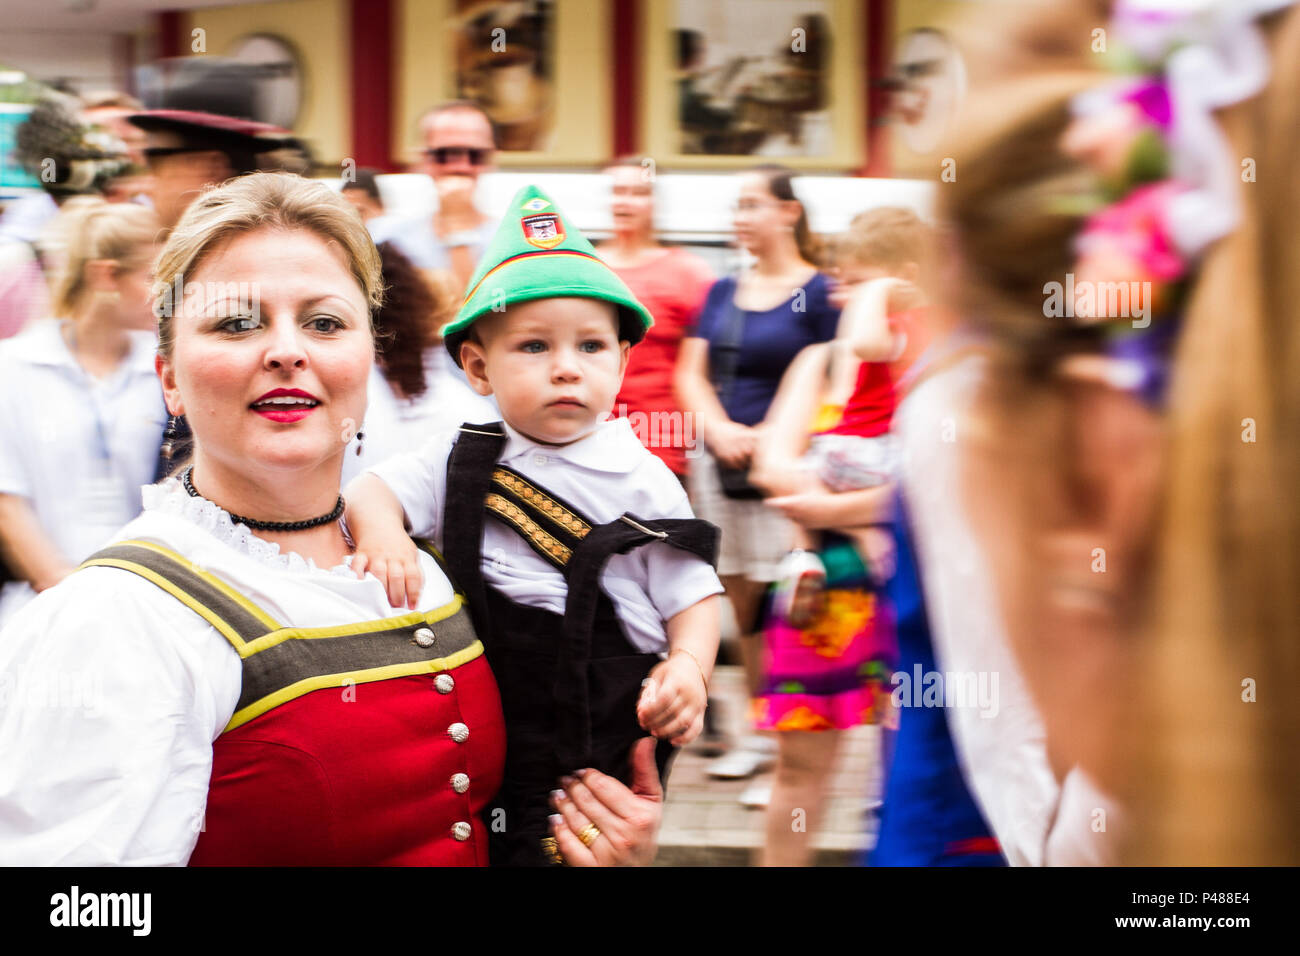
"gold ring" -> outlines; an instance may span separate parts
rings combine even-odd
[[[600,835],[600,831],[594,823],[588,823],[578,835],[579,840],[589,849]]]
[[[550,836],[542,838],[541,843],[544,854],[551,864],[560,865],[565,865],[565,861],[558,848],[558,844],[555,838]]]

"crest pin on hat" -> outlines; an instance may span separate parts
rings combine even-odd
[[[532,185],[522,188],[512,200],[506,214],[487,247],[468,288],[463,303],[454,320],[444,328],[444,343],[458,365],[460,348],[472,323],[488,312],[503,310],[513,304],[544,298],[594,298],[612,303],[618,308],[621,339],[637,344],[653,322],[649,313],[612,269],[599,258],[587,238],[567,223],[563,213],[543,191]]]

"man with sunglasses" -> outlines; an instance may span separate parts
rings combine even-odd
[[[484,247],[494,232],[495,223],[475,206],[475,191],[479,175],[493,167],[495,140],[493,125],[485,112],[474,102],[459,100],[443,104],[426,112],[419,123],[425,148],[418,169],[433,178],[439,204],[431,217],[393,221],[380,229],[371,229],[376,242],[390,241],[419,268],[451,271],[462,286],[468,283]]]

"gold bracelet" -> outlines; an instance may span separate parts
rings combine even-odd
[[[676,648],[670,653],[686,653],[696,664],[704,684],[705,690],[707,695],[709,687],[708,679],[705,676],[703,668],[698,659],[692,652],[685,648]]]

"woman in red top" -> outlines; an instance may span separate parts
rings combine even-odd
[[[683,337],[694,320],[714,279],[709,267],[696,256],[680,248],[664,246],[655,241],[653,183],[649,170],[635,158],[616,161],[607,171],[611,181],[614,238],[598,248],[600,254],[650,312],[655,322],[631,356],[614,408],[615,414],[628,419],[639,440],[683,480],[687,472],[685,449],[693,445],[695,436],[691,420],[679,407],[673,389],[674,370]]]

